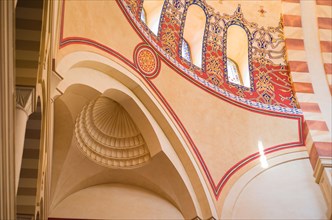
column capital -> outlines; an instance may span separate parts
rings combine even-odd
[[[33,87],[20,87],[16,86],[16,108],[22,109],[28,116],[34,112],[35,106],[35,88]]]

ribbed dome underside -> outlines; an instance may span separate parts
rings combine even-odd
[[[131,168],[142,165],[150,159],[150,154],[143,137],[131,117],[121,105],[114,101],[106,97],[101,96],[84,107],[77,118],[75,126],[75,134],[78,148],[82,151],[85,156],[97,163],[104,166],[112,168]]]

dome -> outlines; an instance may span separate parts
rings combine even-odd
[[[85,106],[78,116],[75,125],[75,134],[78,148],[80,149],[83,154],[96,163],[111,168],[131,168],[139,166],[150,160],[150,154],[143,137],[139,130],[130,116],[124,108],[120,104],[109,98],[100,96]]]

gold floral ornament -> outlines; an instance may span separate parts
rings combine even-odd
[[[140,51],[138,55],[138,64],[139,66],[144,72],[149,73],[153,72],[156,68],[156,60],[154,54],[149,50],[144,49]]]
[[[160,61],[159,59],[153,50],[145,44],[143,43],[139,43],[135,49],[134,54],[134,62],[138,69],[141,74],[148,78],[155,78],[159,74],[160,68]]]
[[[264,6],[260,6],[260,9],[257,11],[259,12],[261,17],[265,17],[265,13],[266,13],[268,12],[264,10]]]

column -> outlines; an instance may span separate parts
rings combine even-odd
[[[14,13],[15,9],[14,1],[6,0],[8,1],[0,1],[0,72],[0,147],[0,219],[15,219],[15,178],[14,145],[14,84],[15,80],[14,69],[14,20],[15,18]]]
[[[29,116],[34,110],[35,89],[31,87],[16,87],[16,101],[15,134],[15,189],[17,193],[20,174],[22,159],[24,146],[25,134],[27,122]]]
[[[332,205],[331,201],[332,183],[331,179],[332,159],[332,148],[331,125],[331,96],[328,82],[326,78],[322,53],[324,48],[324,40],[323,43],[319,40],[320,33],[318,28],[320,19],[316,16],[320,16],[324,15],[322,10],[319,15],[316,6],[316,1],[302,1],[301,2],[303,31],[304,33],[304,45],[308,62],[308,66],[312,81],[312,84],[315,96],[315,100],[318,104],[321,111],[320,115],[312,114],[311,118],[305,117],[306,121],[309,122],[308,129],[312,139],[312,146],[310,154],[310,159],[314,169],[314,175],[318,184],[319,184],[327,202],[328,210],[327,217],[332,220]],[[317,3],[325,2],[327,1],[317,1]],[[330,12],[329,6],[326,11]]]
[[[332,150],[331,127],[331,98],[328,85],[326,81],[318,37],[317,18],[317,14],[315,10],[316,1],[296,0],[283,0],[283,14],[285,38],[290,71],[293,82],[294,91],[297,97],[305,119],[304,126],[304,133],[306,140],[306,146],[308,150],[310,162],[314,170],[314,175],[317,183],[321,186],[322,192],[326,199],[328,208],[327,218],[332,219],[331,197],[332,187],[332,180],[331,176],[332,170]],[[317,0],[317,3],[325,2],[325,0]]]

